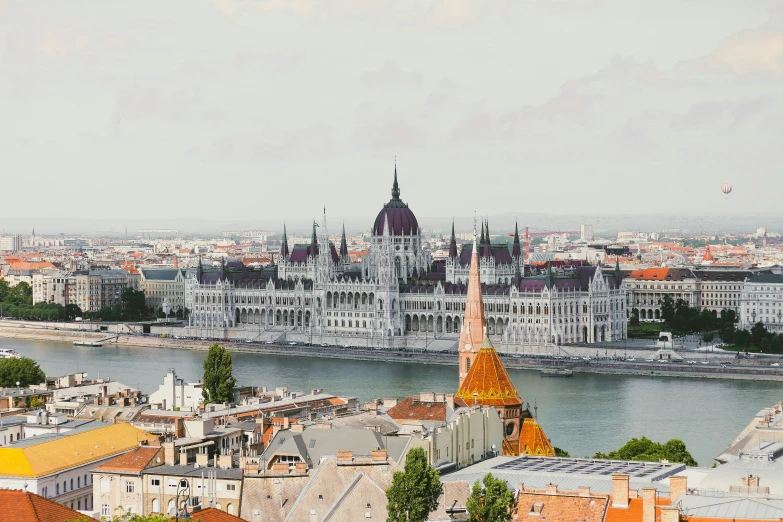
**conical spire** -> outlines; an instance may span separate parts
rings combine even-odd
[[[469,369],[467,360],[475,356],[470,354],[477,354],[484,340],[484,329],[486,322],[484,314],[477,245],[476,244],[476,232],[474,228],[473,252],[472,250],[463,324],[459,340],[460,364],[460,385],[466,377]]]
[[[512,257],[518,261],[521,256],[521,247],[518,229],[518,224],[515,220],[514,240],[513,238]]]
[[[347,258],[348,254],[347,242],[344,223],[343,222],[342,229],[342,233],[340,247],[340,257],[343,258]]]
[[[316,256],[318,253],[318,248],[316,228],[318,226],[315,220],[313,222],[312,228],[311,245],[310,243],[309,254],[311,256]]]
[[[395,157],[394,176],[394,180],[392,190],[392,199],[397,200],[399,199],[400,195],[400,191],[398,183],[397,176],[396,158]]]
[[[458,256],[456,240],[454,224],[454,219],[452,225],[451,237],[449,249],[449,257],[453,259]]]
[[[481,233],[479,242],[479,246],[483,248],[483,246],[485,242],[484,225],[483,221],[482,220],[481,229]]]
[[[486,241],[484,245],[483,254],[482,254],[484,258],[488,258],[492,257],[491,242],[489,231],[488,223],[488,219],[485,220],[486,236]]]
[[[280,250],[280,254],[281,258],[283,258],[288,257],[290,252],[289,251],[287,235],[286,226],[284,223],[284,227],[282,241]]]

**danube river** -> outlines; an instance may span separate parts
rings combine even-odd
[[[538,418],[555,446],[566,449],[574,457],[615,449],[633,437],[646,436],[660,442],[673,438],[682,438],[701,466],[711,466],[713,457],[720,453],[760,409],[783,399],[783,385],[775,382],[588,374],[577,374],[572,378],[542,378],[534,371],[512,370],[510,374],[523,398],[537,406]],[[319,387],[330,393],[357,397],[364,400],[374,397],[403,397],[425,391],[454,392],[457,386],[457,368],[449,366],[325,359],[234,353],[234,373],[240,384],[269,387],[286,386],[297,392]],[[164,348],[75,347],[68,343],[0,339],[0,347],[13,349],[36,360],[49,376],[85,371],[91,379],[105,376],[151,393],[161,383],[167,368],[175,368],[179,377],[193,381],[201,378],[205,352]]]

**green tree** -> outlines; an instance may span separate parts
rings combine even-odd
[[[750,329],[750,335],[752,344],[756,346],[760,346],[763,339],[768,336],[768,332],[762,322],[758,322]]]
[[[703,335],[703,341],[706,343],[711,343],[714,339],[714,334],[710,332],[708,332]]]
[[[20,358],[12,358],[0,359],[0,387],[13,387],[18,381],[20,386],[26,387],[32,384],[39,384],[46,381],[46,375],[35,361],[25,357]]]
[[[387,522],[425,522],[430,512],[436,509],[441,488],[439,473],[427,462],[423,448],[412,448],[407,455],[404,471],[396,472],[393,477],[393,481],[386,493],[388,501],[387,514]]]
[[[203,389],[202,393],[206,403],[217,403],[232,402],[233,398],[233,389],[237,382],[232,373],[233,366],[231,354],[222,346],[216,343],[210,347],[203,365],[204,370],[203,383]]]
[[[473,485],[472,491],[466,502],[469,522],[506,522],[511,520],[511,511],[513,507],[514,496],[504,480],[494,478],[490,472],[484,478],[481,483],[477,482]]]
[[[661,301],[661,318],[668,324],[672,324],[675,318],[675,304],[672,299],[670,295],[665,295]]]
[[[556,447],[554,447],[556,457],[561,457],[566,458],[570,457],[570,456],[569,452],[563,449]]]
[[[73,321],[77,317],[82,317],[82,311],[78,305],[74,304],[67,304],[64,308],[64,315],[66,320]]]
[[[658,462],[662,460],[667,460],[671,462],[683,463],[689,466],[698,466],[697,462],[693,458],[688,451],[683,441],[676,439],[672,439],[664,444],[657,443],[645,437],[640,439],[634,438],[617,450],[606,453],[597,452],[593,458],[604,459],[632,460],[637,461]]]

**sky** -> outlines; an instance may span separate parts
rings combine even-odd
[[[366,215],[371,220],[389,198],[395,159],[403,198],[419,216],[462,216],[504,213],[778,213],[783,177],[779,173],[783,134],[783,2],[766,0],[417,0],[189,0],[79,1],[0,0],[0,163],[2,202],[0,218],[36,218],[276,220],[321,216],[325,205],[332,220]],[[723,183],[733,184],[731,196],[721,194]]]

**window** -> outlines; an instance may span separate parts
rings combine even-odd
[[[236,484],[226,484],[226,490],[229,491],[236,491]]]
[[[160,507],[159,500],[155,497],[152,501],[152,505],[151,509],[152,513],[159,513],[160,511]]]
[[[107,504],[102,504],[101,507],[101,516],[104,517],[109,517],[110,515],[110,506]]]
[[[150,484],[151,482],[151,486],[160,486],[160,479],[158,478],[152,478]]]
[[[179,488],[188,488],[188,481],[184,479],[183,479],[179,481]]]
[[[70,489],[72,490],[74,489],[74,485],[73,478],[71,478],[70,481]]]
[[[126,493],[134,493],[135,491],[135,485],[133,481],[126,481],[125,484]]]
[[[77,488],[81,488],[81,477],[77,477]]]

